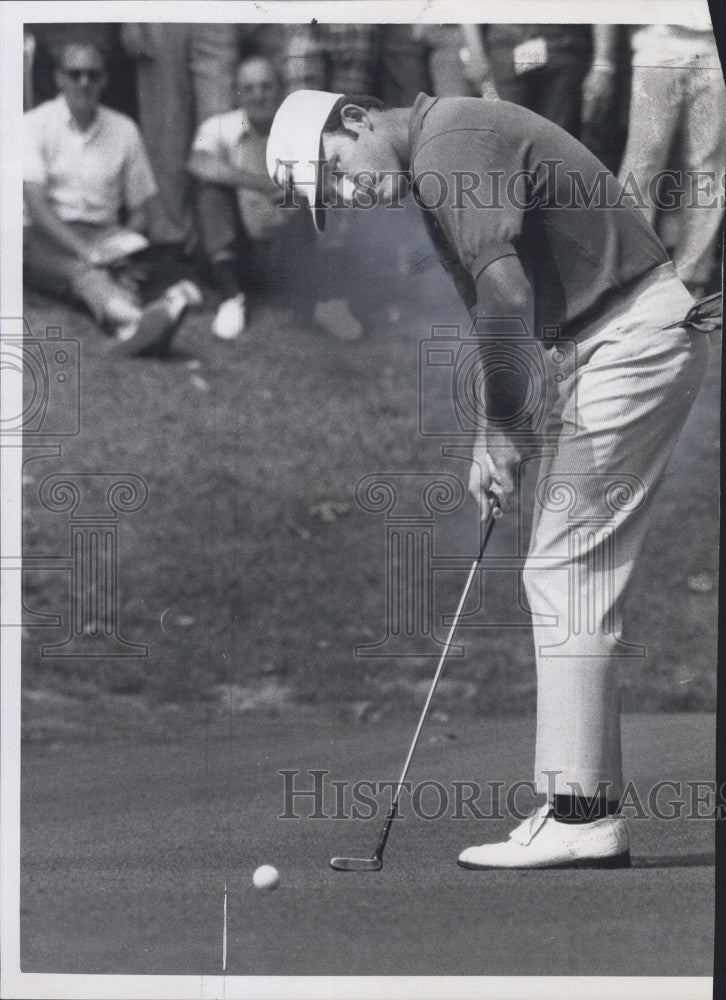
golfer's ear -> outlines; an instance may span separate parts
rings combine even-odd
[[[354,104],[345,104],[340,111],[341,124],[346,130],[354,135],[358,135],[368,130],[372,127],[369,115],[366,110]]]

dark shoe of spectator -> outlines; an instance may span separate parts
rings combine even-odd
[[[246,305],[244,293],[238,294],[222,302],[215,316],[212,326],[212,333],[220,339],[229,341],[237,339],[244,333],[246,318]]]
[[[362,324],[351,312],[345,299],[340,298],[317,303],[313,316],[315,324],[321,328],[329,335],[339,340],[351,342],[361,340],[364,335],[364,329]]]
[[[120,348],[124,353],[136,356],[152,353],[158,353],[167,349],[187,308],[200,305],[202,301],[202,294],[194,283],[186,279],[172,286],[158,299],[150,303],[144,308],[138,321],[123,325],[117,329],[116,338]]]

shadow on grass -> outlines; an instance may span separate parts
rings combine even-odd
[[[639,869],[682,868],[690,868],[711,867],[715,865],[715,856],[713,852],[704,852],[695,854],[658,856],[646,858],[633,859],[632,868]]]

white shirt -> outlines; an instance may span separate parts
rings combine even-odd
[[[236,169],[243,169],[259,175],[267,180],[266,154],[267,138],[256,132],[243,110],[238,109],[213,116],[202,123],[194,140],[192,150],[210,154]],[[240,214],[247,233],[253,239],[271,239],[278,235],[290,218],[290,214],[278,206],[273,197],[240,186],[236,192]]]
[[[137,126],[127,116],[101,105],[91,126],[85,132],[77,125],[63,94],[25,113],[23,122],[24,144],[23,181],[43,185],[53,208],[64,221],[106,225],[118,223],[121,205],[133,211],[157,192],[157,186]]]

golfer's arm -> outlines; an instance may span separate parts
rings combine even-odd
[[[248,188],[266,194],[276,194],[280,191],[275,184],[267,178],[251,171],[234,167],[210,153],[195,149],[191,154],[187,166],[188,171],[199,180],[232,188]]]
[[[83,257],[88,248],[84,240],[74,232],[72,228],[60,218],[48,200],[45,188],[41,184],[25,182],[23,186],[24,199],[31,221],[43,234],[51,239],[55,244],[76,257]]]
[[[525,372],[519,378],[501,366],[501,337],[497,336],[497,354],[500,359],[492,364],[491,349],[487,342],[487,320],[492,320],[492,332],[497,334],[499,325],[496,320],[503,317],[521,319],[523,326],[520,334],[533,335],[534,327],[534,301],[533,290],[517,256],[507,256],[494,261],[481,272],[476,281],[477,303],[477,328],[483,336],[480,346],[480,360],[484,370],[484,386],[486,413],[490,421],[504,420],[511,415],[523,413],[527,397],[528,381]],[[483,433],[486,429],[485,414],[479,414],[479,430]]]

